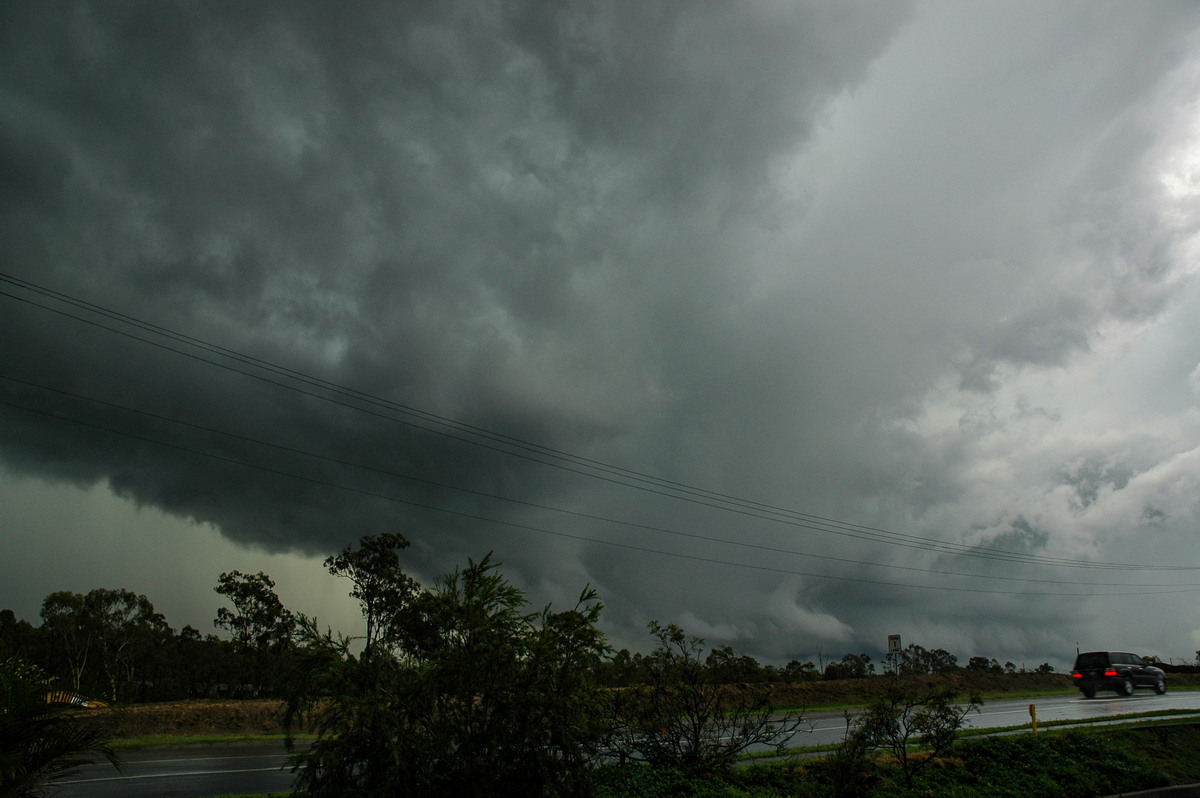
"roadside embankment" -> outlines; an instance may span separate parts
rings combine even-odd
[[[201,737],[225,735],[236,736],[282,734],[284,705],[281,701],[269,699],[244,699],[239,700],[193,700],[127,705],[118,707],[81,711],[82,716],[104,727],[111,736],[122,739],[158,736]]]
[[[194,700],[132,705],[83,711],[88,718],[105,726],[114,737],[244,735],[279,734],[283,732],[283,702],[261,698],[238,700]],[[754,684],[730,686],[738,692],[756,693],[765,687],[773,693],[772,700],[776,707],[810,709],[864,705],[881,696],[897,678],[889,676],[875,676],[870,678],[766,685]],[[901,684],[918,691],[946,685],[963,697],[975,692],[984,696],[1007,695],[1019,696],[1072,690],[1071,678],[1064,674],[955,674],[944,676],[906,676],[899,679]],[[1170,685],[1200,687],[1200,674],[1170,674]]]

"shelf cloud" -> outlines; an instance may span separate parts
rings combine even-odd
[[[156,2],[8,4],[0,13],[0,252],[0,526],[13,556],[0,558],[0,603],[33,620],[47,592],[107,586],[145,591],[175,625],[211,623],[216,573],[268,555],[311,565],[365,534],[403,532],[413,575],[427,580],[490,551],[535,603],[568,602],[590,583],[606,602],[604,625],[616,645],[648,649],[647,621],[660,619],[769,662],[884,650],[888,633],[967,657],[1065,665],[1077,642],[1179,659],[1200,649],[1194,602],[1200,588],[1198,367],[1200,360],[1200,8],[1180,3],[530,3],[197,4]],[[134,514],[105,557],[86,555],[105,519],[66,508],[87,504]],[[283,596],[329,594],[275,573]],[[166,577],[164,558],[189,575]]]

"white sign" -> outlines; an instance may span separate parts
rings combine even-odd
[[[900,653],[902,649],[901,644],[901,637],[897,634],[888,635],[888,654],[896,654]]]

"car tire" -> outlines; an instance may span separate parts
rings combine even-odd
[[[1081,692],[1082,692],[1085,698],[1090,699],[1094,698],[1097,693],[1096,688],[1092,686],[1081,688]]]
[[[1124,696],[1132,696],[1134,692],[1135,686],[1133,679],[1128,676],[1124,676],[1118,689],[1118,693]]]
[[[1167,686],[1166,682],[1165,677],[1159,677],[1156,682],[1154,688],[1155,693],[1160,695],[1164,694],[1167,690]]]

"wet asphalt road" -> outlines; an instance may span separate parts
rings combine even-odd
[[[107,764],[86,766],[54,790],[56,798],[203,798],[224,793],[280,792],[290,790],[294,776],[284,764],[286,756],[280,741],[227,744],[204,744],[162,747],[124,753],[125,765],[121,773]],[[973,728],[998,728],[1030,723],[1029,704],[1035,704],[1039,724],[1051,721],[1091,721],[1098,718],[1165,710],[1193,710],[1200,714],[1200,691],[1171,691],[1161,696],[1142,690],[1127,698],[1105,693],[1091,700],[1075,695],[999,700],[986,703],[978,714],[970,715],[967,722]],[[797,746],[823,745],[842,741],[846,725],[841,712],[807,713],[813,732],[798,734],[790,744]]]
[[[285,765],[286,753],[280,741],[267,742],[204,744],[158,747],[121,753],[125,764],[120,772],[107,763],[85,766],[53,791],[54,798],[198,798],[229,793],[281,792],[291,789],[294,776]]]

